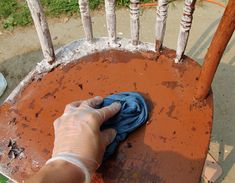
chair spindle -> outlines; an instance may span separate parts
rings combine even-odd
[[[156,15],[156,39],[155,48],[156,52],[160,52],[161,51],[164,38],[166,27],[167,12],[168,8],[168,0],[159,0],[158,3]]]
[[[27,0],[27,3],[31,13],[38,36],[43,54],[46,61],[51,64],[55,61],[55,55],[51,37],[47,21],[42,7],[39,0]]]
[[[182,61],[182,58],[185,51],[189,35],[190,30],[191,28],[193,16],[193,14],[195,6],[196,0],[185,0],[185,4],[182,19],[181,17],[180,30],[178,37],[177,45],[176,54],[175,62],[177,63]]]
[[[92,24],[91,19],[89,8],[89,4],[88,0],[79,0],[79,4],[81,16],[83,26],[85,34],[86,39],[88,42],[92,42],[93,38]]]
[[[139,13],[140,3],[139,5],[140,1],[138,0],[130,0],[130,21],[131,35],[132,43],[135,47],[136,46],[139,44]]]
[[[106,19],[108,35],[109,37],[109,43],[111,44],[115,44],[116,42],[116,22],[115,5],[115,0],[105,0]]]

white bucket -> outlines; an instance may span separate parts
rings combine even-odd
[[[7,86],[7,82],[2,73],[0,73],[0,97],[1,97],[5,90]]]

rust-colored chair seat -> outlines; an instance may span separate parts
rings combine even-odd
[[[115,154],[98,169],[91,182],[142,183],[164,182],[168,183],[199,182],[208,148],[212,124],[212,113],[213,109],[212,94],[200,105],[196,105],[193,99],[195,88],[200,72],[201,66],[187,56],[182,64],[176,64],[172,61],[175,56],[175,51],[165,49],[158,59],[153,52],[140,52],[136,53],[124,51],[111,50],[93,54],[82,58],[78,61],[56,68],[38,80],[33,80],[18,96],[13,104],[4,103],[0,109],[0,155],[1,170],[10,177],[19,181],[25,179],[37,171],[50,158],[53,146],[53,121],[61,115],[66,104],[76,100],[86,99],[96,95],[105,96],[115,92],[132,91],[141,92],[148,100],[151,105],[151,113],[147,124],[130,135],[119,147]],[[12,160],[9,160],[8,153],[12,147],[7,147],[10,139],[16,140],[15,148],[25,148],[24,153]]]

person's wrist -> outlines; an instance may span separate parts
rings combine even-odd
[[[57,153],[53,154],[52,158],[51,158],[45,163],[48,164],[49,164],[55,161],[62,160],[67,162],[75,166],[75,167],[79,167],[80,170],[84,173],[85,177],[85,181],[86,183],[90,182],[90,179],[91,175],[93,172],[89,164],[85,163],[82,158],[78,155],[74,153],[66,152],[59,152],[61,153]]]
[[[85,181],[85,175],[83,171],[82,171],[80,167],[76,166],[71,163],[64,160],[56,160],[52,162],[45,165],[46,167],[55,169],[59,170],[57,169],[61,169],[69,175],[69,174],[73,174],[75,173],[80,175]]]
[[[28,183],[35,183],[60,182],[73,182],[84,183],[85,181],[85,175],[83,171],[78,167],[66,161],[62,160],[56,160],[54,161],[49,163],[43,166],[41,170],[35,175],[25,182]]]
[[[75,177],[72,179],[76,180],[80,180],[77,182],[85,182],[85,175],[83,171],[82,171],[80,167],[76,166],[69,162],[64,160],[56,160],[54,161],[49,163],[45,165],[46,168],[51,169],[52,169],[59,172],[63,172],[62,174],[58,174],[61,175],[58,177],[63,177],[68,180],[72,177]]]

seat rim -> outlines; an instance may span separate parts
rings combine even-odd
[[[49,72],[60,65],[66,65],[84,57],[97,52],[101,52],[106,50],[110,50],[114,49],[122,51],[129,51],[133,52],[146,51],[155,51],[155,46],[153,43],[145,42],[141,42],[136,46],[133,45],[131,39],[123,38],[117,38],[116,44],[110,44],[110,41],[108,37],[97,37],[99,38],[94,38],[92,42],[88,42],[85,38],[73,41],[61,47],[55,51],[55,55],[56,59],[52,64],[48,63],[44,58],[42,61],[38,62],[35,68],[21,81],[5,100],[4,103],[14,103],[16,97],[32,80],[40,78],[45,74]]]

